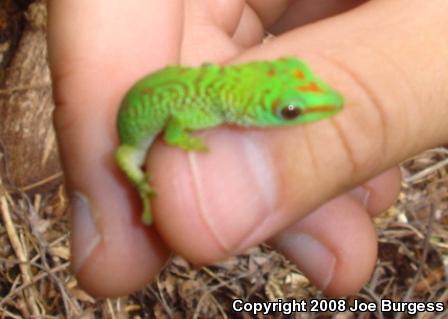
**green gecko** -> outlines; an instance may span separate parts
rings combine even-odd
[[[237,65],[222,66],[214,64],[205,64],[199,67],[169,66],[146,76],[135,84],[128,92],[122,102],[118,113],[117,122],[120,144],[116,152],[116,160],[120,168],[137,189],[143,204],[142,221],[148,225],[152,223],[150,199],[155,193],[149,184],[148,179],[142,168],[147,152],[157,135],[163,131],[164,142],[188,151],[204,151],[208,149],[201,139],[192,135],[192,131],[214,127],[225,123],[248,127],[268,127],[300,124],[324,119],[337,113],[342,109],[343,99],[341,95],[315,76],[308,66],[302,61],[295,58],[282,58],[272,61],[260,61]]]

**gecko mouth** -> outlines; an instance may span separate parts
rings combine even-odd
[[[322,106],[318,106],[306,109],[302,111],[302,115],[316,113],[328,113],[337,111],[339,108],[333,105],[320,105]]]

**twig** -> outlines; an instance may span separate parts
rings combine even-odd
[[[435,211],[434,206],[432,203],[430,206],[430,214],[428,222],[427,230],[425,236],[423,244],[423,250],[418,269],[414,277],[410,287],[406,293],[406,294],[402,299],[403,302],[408,302],[411,298],[415,290],[417,283],[422,275],[424,266],[428,255],[430,239],[432,233],[435,216]],[[395,319],[401,319],[404,313],[398,313]]]
[[[19,267],[21,271],[23,282],[25,285],[29,285],[33,282],[31,269],[28,263],[27,264],[28,259],[26,253],[23,248],[11,217],[10,211],[5,197],[3,195],[0,199],[0,203],[2,216],[7,233],[12,246],[17,257],[20,262]],[[37,302],[37,298],[38,294],[35,287],[30,287],[24,292],[26,297],[25,299],[29,309],[33,316],[38,317],[42,315]]]
[[[63,303],[66,317],[71,313],[69,305],[70,304],[76,313],[80,314],[81,310],[79,306],[73,298],[69,298],[69,294],[70,295],[65,286],[57,276],[53,273],[51,268],[47,260],[47,254],[49,245],[39,230],[37,226],[39,222],[39,217],[38,212],[41,205],[41,196],[36,196],[34,204],[29,206],[29,216],[28,221],[35,239],[37,240],[37,244],[39,247],[39,254],[42,266],[41,267],[48,275],[48,276],[59,289]]]
[[[51,271],[47,272],[43,272],[33,277],[32,281],[26,284],[21,284],[23,285],[19,286],[12,291],[11,291],[1,300],[0,301],[0,307],[1,307],[8,302],[11,298],[15,296],[22,291],[30,287],[34,284],[43,279],[54,273],[56,273],[62,271],[66,269],[70,266],[70,262],[67,262],[51,269]],[[39,268],[44,270],[43,267],[39,266]],[[25,262],[23,263],[25,264],[29,264],[31,263]],[[16,262],[20,264],[22,263],[18,262]],[[34,265],[37,266],[39,265]]]
[[[5,315],[7,319],[8,318],[19,319],[23,319],[23,317],[12,313],[5,309],[0,309],[0,314]]]
[[[162,290],[160,281],[160,277],[158,277],[156,281],[157,288],[160,293],[158,294],[159,296],[158,300],[159,299],[164,309],[169,317],[169,318],[173,318],[175,317],[166,300]]]
[[[36,182],[25,186],[21,188],[20,189],[21,192],[26,192],[33,189],[51,182],[57,179],[62,178],[63,174],[62,172],[58,172],[54,174]]]
[[[383,319],[384,317],[380,307],[381,303],[381,298],[379,298],[375,292],[369,288],[368,287],[364,287],[363,290],[366,294],[368,296],[377,304],[377,310],[378,308],[377,314],[379,319]]]
[[[442,167],[448,166],[448,158],[426,168],[411,176],[407,178],[403,178],[406,183],[413,183],[420,180],[425,178],[425,177],[438,170],[444,168]]]

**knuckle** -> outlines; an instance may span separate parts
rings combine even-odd
[[[356,67],[345,65],[343,62],[331,60],[332,64],[346,77],[350,86],[345,92],[346,101],[344,110],[340,116],[330,121],[344,153],[352,176],[357,176],[360,172],[371,171],[376,171],[383,168],[385,158],[393,147],[396,147],[397,140],[396,129],[393,124],[393,117],[402,113],[402,103],[399,98],[381,94],[381,88],[377,86],[374,80],[366,76],[364,72],[357,70]],[[404,121],[402,129],[407,130],[406,118]]]

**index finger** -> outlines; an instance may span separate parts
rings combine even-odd
[[[122,96],[131,83],[146,73],[165,64],[177,62],[182,28],[182,1],[109,1],[68,0],[64,1],[48,1],[49,17],[48,33],[50,64],[52,73],[56,106],[54,118],[68,189],[71,194],[72,242],[72,266],[81,285],[91,293],[98,296],[114,296],[132,292],[145,284],[155,275],[166,260],[168,252],[154,230],[142,226],[137,217],[130,214],[134,194],[120,175],[113,160],[113,153],[117,143],[115,119],[118,105]]]

